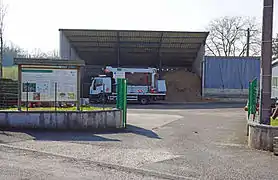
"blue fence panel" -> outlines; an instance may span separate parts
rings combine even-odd
[[[204,88],[227,89],[248,89],[249,82],[255,78],[259,79],[260,73],[260,58],[252,57],[205,57],[204,68]]]

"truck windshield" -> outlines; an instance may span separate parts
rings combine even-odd
[[[103,82],[103,79],[95,79],[95,86],[102,86]]]

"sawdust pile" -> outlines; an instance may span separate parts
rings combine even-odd
[[[167,90],[166,100],[168,101],[181,102],[191,102],[202,101],[201,94],[201,81],[200,77],[196,74],[185,70],[179,70],[175,71],[165,72],[164,77],[162,77],[166,80]]]

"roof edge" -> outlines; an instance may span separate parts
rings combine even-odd
[[[16,58],[18,57],[14,58],[14,64],[17,65],[41,65],[50,66],[48,65],[55,66],[85,66],[85,62],[84,60],[80,60],[64,59],[58,59],[40,58]]]
[[[253,58],[259,59],[262,57],[260,56],[247,56],[249,57],[245,56],[204,56],[204,58],[208,58],[206,57],[211,58],[228,58],[226,59],[238,58],[242,59]]]
[[[170,30],[172,31],[162,30],[164,31],[160,30],[128,30],[112,29],[65,29],[61,28],[57,30],[61,32],[66,31],[107,31],[114,32],[112,31],[121,32],[156,32],[161,33],[161,32],[178,33],[203,33],[207,34],[208,37],[209,31],[176,31]]]

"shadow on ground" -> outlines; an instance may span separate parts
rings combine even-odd
[[[34,130],[28,130],[28,131],[23,132],[28,134],[33,137],[34,137],[34,140],[47,141],[121,141],[117,139],[104,138],[106,137],[99,136],[89,132],[68,132],[64,131],[60,132],[42,131]]]
[[[131,125],[128,124],[127,127],[126,132],[128,132],[144,136],[149,137],[147,138],[161,139],[158,135],[158,134],[151,130],[146,129],[139,127]]]
[[[103,130],[101,131],[97,131],[93,132],[89,131],[85,131],[85,132],[65,130],[61,131],[56,130],[34,129],[6,129],[1,131],[0,136],[0,143],[7,143],[11,142],[31,140],[48,141],[84,141],[107,142],[118,142],[122,141],[118,139],[104,137],[105,135],[110,134],[115,134],[113,135],[131,133],[143,136],[150,138],[160,139],[160,137],[154,132],[150,130],[135,126],[131,125],[127,125],[127,128],[122,130],[111,130],[104,132]]]

